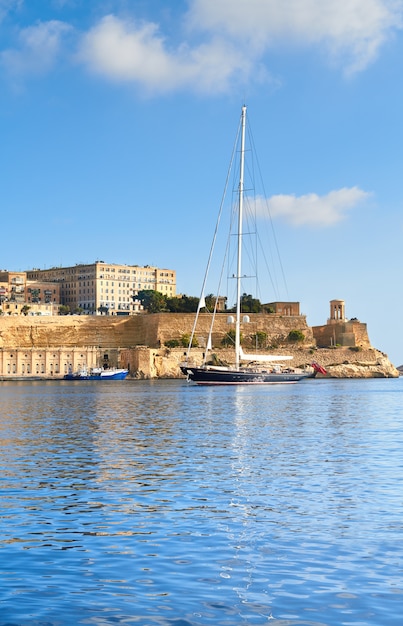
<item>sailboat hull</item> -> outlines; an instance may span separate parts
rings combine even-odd
[[[182,373],[186,375],[190,381],[194,382],[199,385],[246,385],[286,383],[290,384],[298,382],[306,378],[311,378],[315,376],[315,372],[302,372],[284,371],[280,372],[258,371],[243,369],[235,370],[204,367],[195,367],[183,365],[181,368]]]

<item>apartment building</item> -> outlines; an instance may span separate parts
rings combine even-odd
[[[176,271],[149,266],[136,266],[109,264],[102,261],[97,261],[91,264],[80,264],[70,267],[57,267],[44,270],[35,269],[27,271],[28,280],[57,282],[60,287],[60,296],[61,304],[68,306],[71,312],[79,310],[89,314],[129,315],[141,310],[140,302],[135,298],[139,291],[148,289],[158,291],[169,297],[176,297]]]
[[[34,281],[28,280],[26,272],[16,272],[5,270],[0,271],[0,309],[4,314],[15,315],[25,311],[25,314],[32,315],[53,315],[58,313],[60,302],[60,287],[58,283]]]

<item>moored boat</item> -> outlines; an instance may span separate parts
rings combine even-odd
[[[128,373],[127,369],[110,368],[106,369],[98,368],[94,368],[88,369],[84,367],[79,370],[75,372],[71,371],[63,377],[66,380],[100,380],[104,381],[109,380],[123,380],[127,377]]]
[[[246,229],[244,223],[244,191],[246,115],[246,106],[242,106],[238,149],[240,156],[235,217],[231,221],[232,225],[236,225],[230,234],[236,241],[236,253],[234,257],[236,261],[235,271],[229,276],[236,281],[236,316],[234,320],[235,324],[234,341],[234,365],[222,366],[208,361],[212,348],[212,333],[218,306],[218,296],[214,307],[211,326],[202,363],[196,366],[191,359],[190,355],[200,310],[206,306],[205,291],[206,281],[212,258],[212,253],[216,239],[221,212],[217,223],[198,306],[185,360],[179,367],[182,373],[186,375],[189,380],[201,385],[240,385],[280,383],[295,383],[308,378],[313,378],[318,372],[325,373],[325,369],[315,362],[309,364],[303,368],[295,368],[283,363],[289,361],[294,357],[287,355],[245,354],[241,345],[241,323],[249,323],[249,316],[243,316],[241,312],[241,282],[245,275],[242,269],[243,240],[245,232],[250,230],[246,219]]]
[[[313,378],[316,374],[316,369],[306,370],[290,368],[278,369],[274,367],[271,369],[264,369],[248,367],[243,368],[219,367],[206,365],[199,367],[181,365],[181,371],[192,381],[200,385],[232,385],[280,383],[295,383],[305,378]]]

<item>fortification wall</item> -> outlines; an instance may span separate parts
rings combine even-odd
[[[129,318],[73,316],[41,317],[36,318],[20,316],[16,317],[2,316],[0,320],[0,348],[17,348],[75,346],[79,347],[90,346],[99,346],[107,348],[112,348],[122,345],[132,345],[131,329],[128,324]]]
[[[310,345],[314,342],[312,330],[307,324],[305,316],[284,316],[272,314],[248,314],[251,322],[242,324],[241,332],[246,343],[248,342],[248,338],[253,336],[258,332],[266,333],[268,345],[275,345],[285,341],[290,331],[299,329],[305,336],[304,344]],[[150,320],[157,333],[156,342],[147,344],[153,347],[163,346],[166,341],[172,339],[179,339],[184,335],[190,335],[194,321],[194,314],[156,314],[147,317],[156,317],[155,321]],[[234,329],[234,324],[227,324],[229,313],[221,313],[216,316],[212,338],[213,348],[221,345],[222,338],[230,329]],[[203,312],[199,317],[195,335],[201,347],[206,345],[211,322],[211,315]]]
[[[179,377],[179,364],[184,358],[185,349],[168,350],[164,345],[166,341],[173,339],[180,340],[183,335],[190,335],[194,320],[194,314],[160,314],[117,317],[62,316],[41,318],[0,316],[0,377],[36,375],[43,377],[53,377],[62,376],[70,365],[75,369],[85,364],[89,367],[101,365],[106,352],[110,366],[129,367],[131,375],[147,378],[162,377]],[[350,348],[358,347],[362,350],[371,349],[366,326],[358,321],[343,322],[311,328],[307,325],[305,316],[286,316],[267,314],[250,314],[250,323],[242,325],[243,345],[246,351],[255,352],[256,332],[266,333],[266,346],[259,345],[261,349],[269,348],[271,352],[294,354],[293,365],[304,365],[314,358],[323,360],[323,354],[312,355],[315,345],[327,347],[338,344]],[[217,315],[216,328],[212,338],[213,348],[223,360],[232,361],[232,354],[222,349],[222,337],[234,326],[227,323],[227,313]],[[207,342],[211,318],[209,314],[200,314],[195,336],[199,342],[199,361]],[[326,360],[343,358],[345,362],[353,362],[358,357],[350,350],[344,352],[330,351]],[[305,336],[304,342],[293,345],[286,341],[290,330],[300,330]],[[372,353],[366,355],[367,361],[376,359]]]
[[[156,314],[121,317],[113,316],[65,316],[37,318],[19,316],[15,317],[4,316],[0,317],[0,348],[17,348],[74,346],[95,346],[107,348],[125,347],[141,345],[158,348],[170,339],[179,339],[185,334],[191,334],[195,314],[180,314],[162,313]],[[291,330],[301,330],[306,338],[306,343],[313,343],[312,329],[307,325],[305,316],[289,316],[250,314],[250,324],[243,324],[242,331],[245,338],[259,331],[266,332],[269,340],[284,339]],[[227,314],[219,314],[216,318],[216,328],[213,338],[213,344],[219,345],[231,326],[227,324]],[[201,343],[207,340],[211,319],[210,314],[200,314],[196,334]]]
[[[346,322],[332,322],[325,325],[312,327],[313,335],[317,346],[321,348],[325,348],[338,345],[344,347],[351,347],[370,348],[371,344],[368,336],[367,325],[358,321],[353,320]]]

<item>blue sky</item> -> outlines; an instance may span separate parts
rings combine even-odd
[[[387,353],[396,366],[403,363],[401,260],[403,185],[403,0],[104,0],[0,0],[0,95],[1,267],[12,271],[96,261],[159,266],[177,270],[177,291],[198,296],[242,103],[247,104],[287,283],[287,293],[267,294],[268,301],[280,298],[299,301],[310,325],[326,323],[331,298],[345,299],[347,316],[366,322],[372,344]]]

